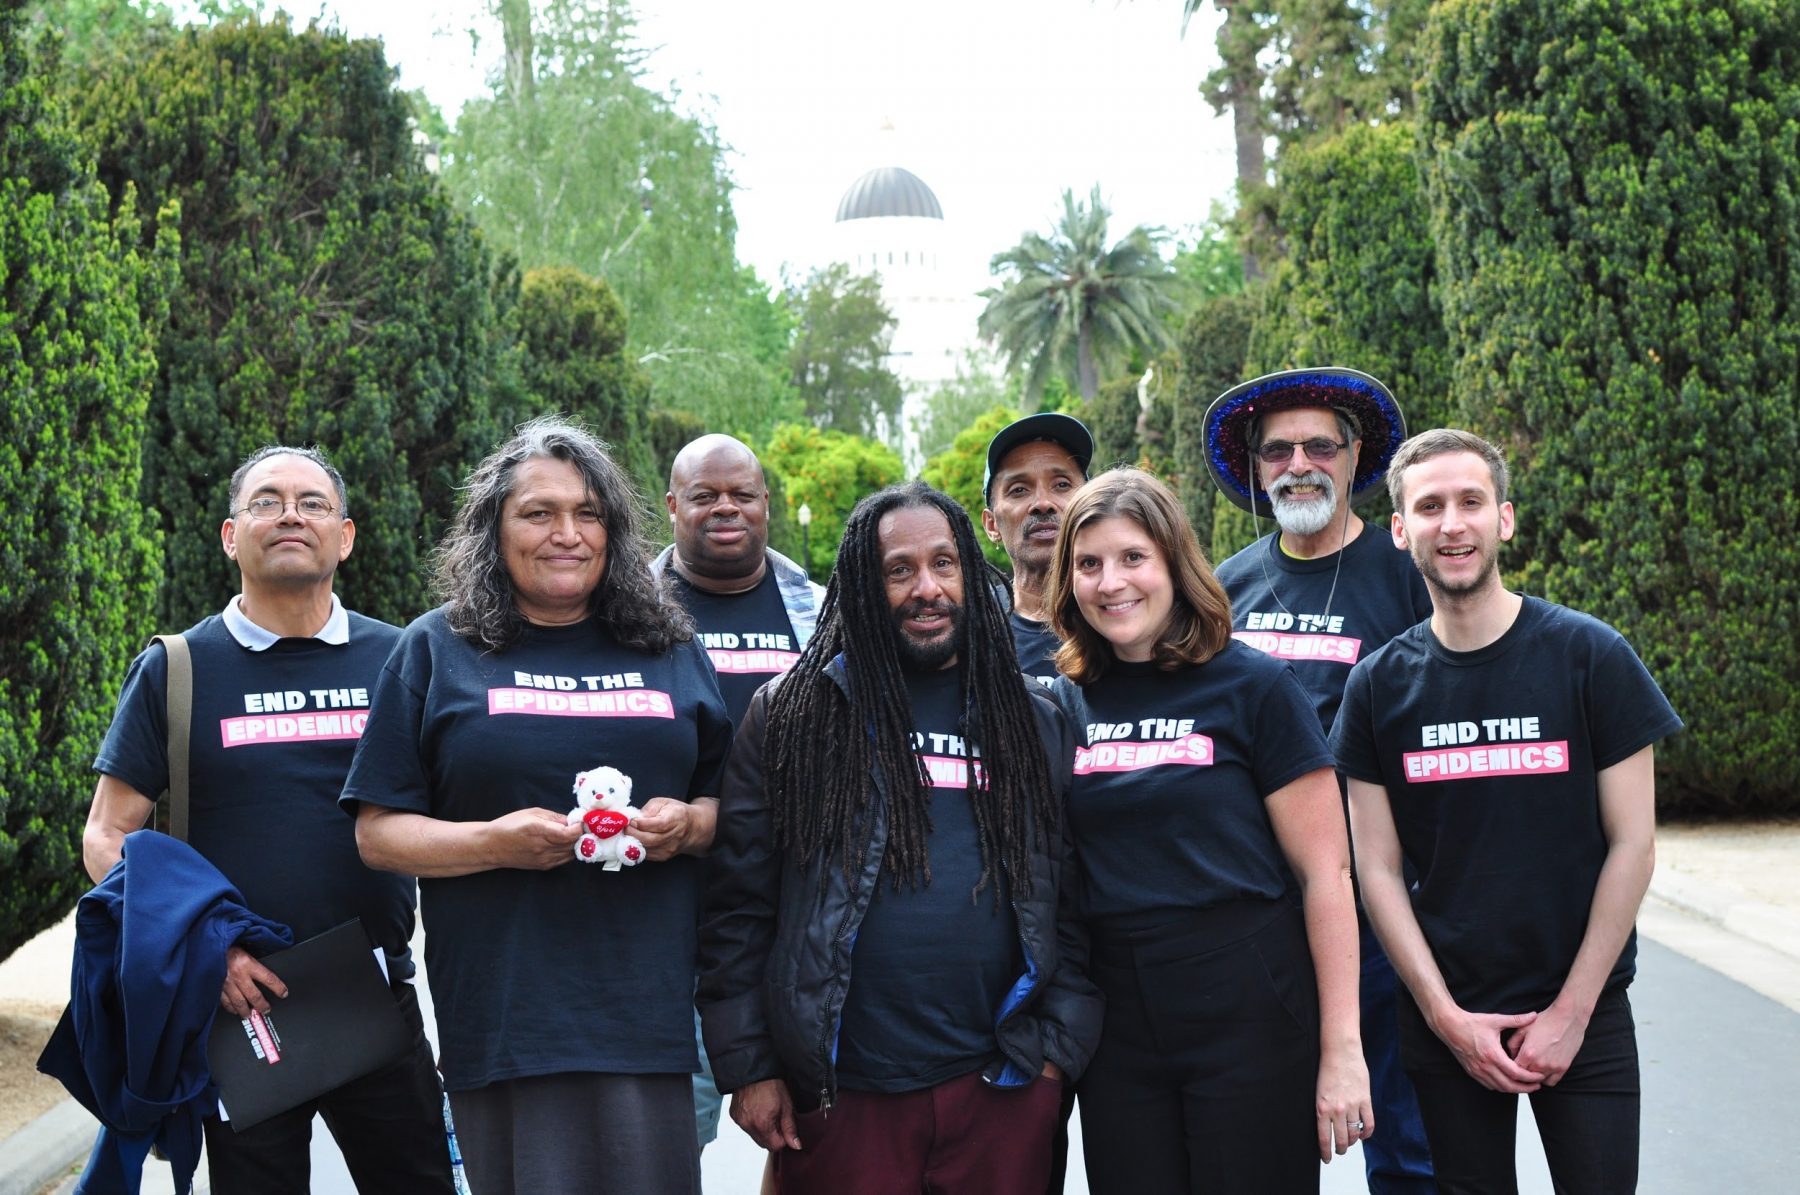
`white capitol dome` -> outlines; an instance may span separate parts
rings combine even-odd
[[[902,217],[943,220],[943,212],[935,193],[917,175],[901,167],[888,166],[870,170],[855,181],[840,200],[836,216],[837,221]]]
[[[897,165],[880,165],[857,176],[840,197],[826,241],[826,260],[845,264],[856,274],[875,274],[881,282],[883,298],[897,322],[890,351],[890,366],[908,386],[903,444],[911,467],[916,436],[912,424],[923,405],[923,398],[936,387],[955,378],[968,350],[978,345],[977,321],[983,304],[977,293],[986,284],[985,257],[958,243],[954,226],[934,190],[917,173]]]

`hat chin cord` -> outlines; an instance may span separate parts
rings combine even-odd
[[[1342,561],[1348,546],[1348,530],[1352,505],[1346,492],[1344,521],[1331,584],[1321,622],[1328,623],[1337,585],[1341,572]],[[1251,479],[1250,510],[1252,516],[1255,539],[1260,541],[1260,524],[1257,511],[1255,455],[1253,450],[1247,453],[1247,477]],[[1294,617],[1293,612],[1282,602],[1268,568],[1267,553],[1258,553],[1258,561],[1266,586],[1282,612]],[[1271,516],[1276,525],[1276,540],[1271,543],[1271,550],[1279,550],[1280,523]],[[1271,494],[1270,503],[1273,512],[1273,498]]]

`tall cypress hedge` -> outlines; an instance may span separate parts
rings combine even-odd
[[[1204,414],[1210,403],[1228,388],[1245,378],[1245,362],[1257,309],[1255,293],[1240,291],[1211,298],[1197,308],[1184,325],[1176,344],[1181,363],[1173,421],[1174,451],[1184,483],[1181,492],[1185,508],[1201,544],[1215,564],[1230,552],[1219,553],[1214,531],[1216,520],[1235,508],[1222,501],[1206,462],[1204,439]]]
[[[97,154],[100,177],[119,193],[132,182],[148,222],[165,201],[181,202],[181,281],[159,349],[159,369],[144,460],[146,500],[163,515],[166,578],[156,607],[159,625],[176,629],[220,607],[237,582],[218,545],[218,526],[226,514],[225,482],[237,461],[262,442],[320,443],[344,471],[359,529],[356,551],[340,573],[339,590],[348,605],[402,623],[426,606],[425,554],[452,510],[454,485],[498,436],[487,398],[493,356],[489,253],[428,172],[412,141],[408,109],[378,44],[313,29],[295,33],[283,19],[154,34],[128,58],[96,63],[80,81],[76,113]]]
[[[1450,360],[1439,300],[1430,215],[1416,161],[1416,133],[1409,122],[1377,126],[1360,125],[1282,152],[1270,206],[1285,256],[1275,263],[1263,289],[1246,356],[1245,376],[1316,365],[1345,365],[1377,376],[1396,393],[1413,431],[1444,425],[1449,408]],[[1222,506],[1213,524],[1220,548],[1235,549],[1253,536],[1252,520],[1235,509]],[[1376,492],[1359,509],[1363,516],[1385,522],[1389,509],[1384,493]]]
[[[1521,530],[1505,559],[1518,586],[1601,617],[1626,633],[1690,727],[1659,750],[1665,808],[1800,807],[1800,635],[1800,485],[1800,358],[1800,6],[1779,0],[1452,0],[1438,6],[1426,37],[1422,139],[1461,419],[1510,448]]]
[[[1356,368],[1378,377],[1395,392],[1414,431],[1442,425],[1449,408],[1450,359],[1440,306],[1430,216],[1416,161],[1416,133],[1408,122],[1358,127],[1282,154],[1278,162],[1274,204],[1277,231],[1287,253],[1273,268],[1249,342],[1247,373],[1330,364]]]
[[[555,411],[580,417],[594,433],[610,444],[615,459],[632,475],[647,498],[664,492],[667,465],[659,463],[650,429],[648,376],[625,352],[627,315],[608,283],[567,267],[548,267],[524,272],[517,309],[522,379],[538,410]]]
[[[159,545],[155,520],[139,499],[139,448],[154,369],[153,343],[173,276],[173,245],[141,255],[130,203],[115,222],[48,89],[48,71],[34,69],[25,56],[20,0],[0,0],[0,508],[6,512],[0,533],[0,959],[59,918],[88,885],[80,861],[80,831],[93,785],[90,763],[112,712],[115,685],[147,632]]]

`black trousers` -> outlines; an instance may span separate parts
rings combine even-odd
[[[1558,1195],[1625,1195],[1636,1190],[1639,1158],[1640,1082],[1635,1027],[1627,994],[1623,988],[1604,994],[1597,1004],[1582,1045],[1567,1073],[1556,1086],[1541,1088],[1528,1096],[1544,1149],[1554,1188]],[[1445,1045],[1431,1033],[1411,999],[1400,999],[1403,1053],[1422,1111],[1440,1195],[1516,1195],[1516,1125],[1519,1096],[1490,1090],[1469,1077]]]
[[[1095,927],[1091,971],[1107,1002],[1101,1042],[1078,1090],[1088,1184],[1095,1195],[1206,1192],[1282,1195],[1318,1190],[1319,1176],[1314,1106],[1319,1059],[1316,981],[1299,908],[1289,901],[1248,901],[1200,911],[1167,911],[1136,924]]]
[[[340,1087],[319,1099],[237,1132],[229,1123],[210,1116],[204,1124],[211,1189],[217,1195],[307,1195],[310,1189],[310,1145],[314,1113],[320,1114],[337,1142],[359,1193],[452,1195],[453,1187],[444,1119],[442,1088],[412,985],[398,984],[395,995],[414,1033],[414,1051],[396,1064]]]

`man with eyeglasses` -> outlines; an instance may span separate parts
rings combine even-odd
[[[365,868],[356,847],[353,823],[336,804],[379,675],[399,629],[345,609],[333,592],[334,575],[356,540],[342,476],[317,449],[269,446],[252,453],[232,475],[221,547],[238,566],[242,589],[222,610],[183,632],[192,663],[193,687],[188,758],[190,844],[237,888],[252,911],[288,925],[299,942],[357,917],[385,955],[397,999],[414,1032],[413,1052],[403,1060],[240,1132],[214,1115],[204,1125],[211,1189],[219,1195],[308,1191],[312,1118],[322,1113],[361,1191],[452,1192],[438,1075],[411,986],[415,880]],[[120,860],[126,835],[143,827],[169,781],[166,698],[169,660],[158,642],[134,659],[94,767],[100,773],[83,838],[84,865],[96,883]],[[281,977],[240,948],[228,951],[220,1005],[233,1018],[270,1010],[269,994],[287,996]]]
[[[1408,554],[1395,548],[1386,530],[1364,522],[1352,506],[1375,492],[1405,434],[1403,413],[1389,390],[1374,377],[1347,368],[1311,368],[1272,373],[1234,386],[1212,404],[1204,419],[1206,454],[1216,483],[1227,499],[1254,516],[1274,518],[1275,528],[1219,565],[1216,571],[1230,598],[1235,638],[1288,662],[1312,698],[1323,729],[1329,733],[1351,668],[1358,660],[1431,614],[1430,593]],[[1433,1192],[1432,1168],[1416,1097],[1399,1063],[1394,972],[1365,918],[1360,917],[1362,1040],[1371,1080],[1376,1125],[1363,1145],[1366,1174],[1372,1195]]]

